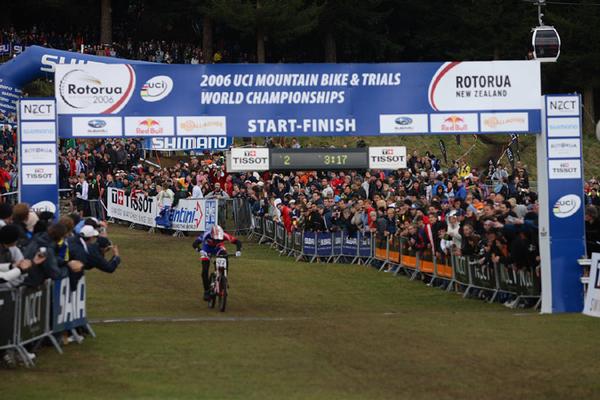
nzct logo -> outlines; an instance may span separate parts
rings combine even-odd
[[[156,102],[161,100],[165,98],[169,95],[173,88],[173,80],[169,77],[164,75],[160,75],[152,78],[145,82],[140,91],[140,95],[143,100],[147,102]]]

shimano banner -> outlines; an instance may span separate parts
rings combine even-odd
[[[202,152],[206,150],[210,151],[219,150],[225,150],[229,148],[233,145],[233,137],[206,136],[200,136],[196,137],[157,137],[144,139],[143,148],[147,150],[170,151],[187,151]]]
[[[232,136],[309,135],[436,134],[521,132],[540,132],[540,65],[534,61],[493,61],[487,62],[352,64],[277,64],[165,65],[161,64],[79,65],[56,65],[55,88],[61,137],[104,137],[109,130],[113,136],[141,137]]]

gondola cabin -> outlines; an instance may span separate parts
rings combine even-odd
[[[533,55],[534,59],[544,62],[555,62],[558,58],[560,54],[560,47],[561,43],[559,34],[555,28],[551,26],[540,26],[533,29],[532,34],[532,41]]]

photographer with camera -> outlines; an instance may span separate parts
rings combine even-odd
[[[61,279],[68,276],[69,272],[76,273],[81,272],[84,263],[74,260],[67,261],[60,256],[58,250],[59,246],[66,237],[68,230],[63,224],[55,223],[48,227],[47,232],[36,234],[28,245],[24,248],[23,253],[24,257],[28,259],[35,260],[36,255],[39,259],[44,258],[43,262],[39,264],[35,263],[29,272],[24,284],[28,286],[40,286],[47,278],[54,279]]]

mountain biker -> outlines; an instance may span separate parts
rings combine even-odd
[[[224,232],[223,228],[216,224],[202,235],[198,236],[192,245],[195,250],[200,252],[202,264],[202,276],[204,291],[204,300],[207,301],[210,299],[210,295],[209,291],[210,287],[209,272],[210,264],[210,256],[221,254],[227,255],[224,244],[226,240],[236,245],[236,257],[242,256],[241,255],[242,242],[230,234]]]

